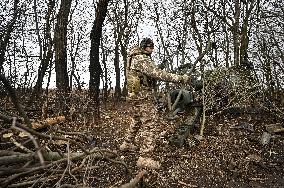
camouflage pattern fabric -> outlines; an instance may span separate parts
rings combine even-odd
[[[127,66],[126,72],[127,78],[128,99],[134,101],[132,109],[133,114],[132,121],[130,127],[125,136],[124,141],[120,147],[121,150],[133,149],[134,147],[135,140],[139,142],[141,146],[140,151],[140,155],[147,157],[151,157],[155,146],[156,135],[161,131],[157,130],[160,128],[154,120],[157,116],[157,112],[152,101],[153,97],[153,92],[151,92],[151,88],[147,87],[144,82],[146,77],[168,82],[179,82],[184,80],[183,76],[169,73],[158,68],[155,64],[151,59],[150,55],[143,51],[138,47],[133,47],[128,55]],[[139,99],[145,97],[142,103],[134,100]],[[149,116],[153,116],[153,117],[149,119]],[[144,79],[142,83],[142,79]],[[152,110],[149,112],[148,110]]]
[[[159,120],[160,116],[155,109],[155,108],[151,100],[144,100],[142,104],[139,105],[134,103],[134,105],[132,109],[133,111],[132,121],[130,126],[126,133],[124,141],[127,143],[138,145],[140,146],[139,151],[140,155],[144,157],[151,157],[151,156],[156,144],[157,135],[161,132],[162,132],[163,127],[162,126],[158,126],[159,124]]]
[[[183,76],[170,73],[169,73],[158,68],[157,66],[151,58],[146,52],[142,50],[138,47],[133,47],[130,51],[128,55],[127,66],[127,72],[126,70],[127,78],[127,82],[128,92],[137,94],[143,90],[143,85],[142,87],[140,78],[146,75],[148,77],[154,78],[158,80],[169,82],[178,82],[183,80]]]

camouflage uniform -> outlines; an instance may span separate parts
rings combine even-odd
[[[131,95],[137,95],[141,92],[146,89],[152,89],[153,85],[153,79],[169,82],[179,82],[184,80],[184,77],[181,75],[172,74],[162,70],[157,67],[149,54],[142,50],[138,47],[133,47],[130,51],[127,62],[127,68],[126,72],[127,76],[127,83],[128,93],[129,91],[131,97]]]
[[[127,86],[129,95],[128,99],[136,99],[142,97],[150,98],[151,94],[155,86],[154,79],[169,82],[177,82],[184,81],[185,77],[181,75],[172,74],[162,70],[157,67],[149,54],[138,47],[133,47],[128,55],[127,66],[126,75],[127,73]],[[143,142],[140,152],[144,153],[148,153],[154,149],[154,140],[156,129],[153,122],[149,124],[149,122],[144,122],[145,116],[154,115],[147,113],[141,111],[147,107],[148,109],[150,103],[146,104],[146,100],[142,105],[143,106],[134,103],[133,107],[135,115],[134,115],[130,129],[130,130],[124,142],[119,149],[124,150],[134,150],[137,148],[131,143],[134,143],[135,138],[143,123],[143,129],[145,129],[148,134]],[[151,109],[155,109],[153,103],[151,103],[152,105]],[[154,111],[149,113],[155,113]]]

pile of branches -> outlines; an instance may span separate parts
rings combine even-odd
[[[40,183],[47,185],[50,183],[59,187],[66,187],[66,183],[70,187],[72,184],[77,186],[84,183],[76,177],[76,173],[87,170],[91,170],[93,167],[90,161],[105,160],[111,163],[117,163],[122,165],[127,170],[126,165],[121,161],[115,159],[118,158],[117,154],[113,151],[89,147],[87,145],[91,143],[92,139],[85,134],[77,132],[66,132],[52,129],[49,134],[43,133],[35,129],[35,126],[31,128],[21,123],[15,118],[10,117],[0,114],[0,119],[4,120],[3,124],[7,127],[1,131],[2,138],[0,154],[0,184],[4,187],[18,187],[35,185]],[[66,148],[66,152],[62,152],[60,146],[63,141]],[[61,123],[59,121],[50,121],[50,119],[45,122]],[[50,124],[46,123],[45,125],[40,126],[40,128],[45,127]],[[58,119],[64,120],[62,117]]]
[[[116,152],[108,149],[103,149],[96,147],[95,140],[92,135],[85,132],[72,132],[72,128],[68,129],[68,125],[64,116],[61,116],[39,120],[30,120],[19,101],[15,91],[3,75],[0,75],[0,80],[4,85],[5,89],[17,111],[17,115],[10,116],[6,114],[14,114],[5,111],[5,114],[0,113],[0,128],[0,183],[1,187],[28,187],[33,186],[50,187],[55,185],[57,187],[93,187],[93,172],[97,170],[105,171],[103,168],[98,170],[100,163],[105,163],[112,166],[115,164],[124,171],[123,177],[127,175],[126,182],[119,187],[128,188],[134,187],[143,180],[143,176],[147,173],[145,171],[139,172],[137,176],[131,179],[131,174],[126,164]],[[60,129],[63,125],[68,131],[64,131]],[[124,181],[121,179],[120,184]]]
[[[95,146],[93,138],[86,133],[76,132],[67,132],[54,128],[57,124],[61,124],[65,121],[64,117],[49,118],[44,121],[32,122],[32,127],[28,127],[15,117],[11,117],[0,114],[1,124],[4,123],[1,130],[0,157],[0,183],[1,187],[25,187],[36,186],[49,187],[53,186],[60,187],[93,187],[93,182],[92,178],[95,170],[100,171],[105,171],[104,167],[99,167],[98,163],[105,163],[110,166],[116,165],[123,173],[118,176],[120,180],[112,186],[118,188],[133,188],[140,184],[143,184],[143,177],[147,174],[144,170],[140,172],[131,180],[132,174],[126,164],[116,152],[108,149],[101,149]],[[46,133],[42,133],[44,129],[50,129]],[[122,185],[123,179],[127,181]],[[65,148],[61,148],[62,144]],[[121,184],[120,186],[115,184]]]

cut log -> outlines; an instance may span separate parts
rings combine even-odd
[[[64,122],[65,120],[65,116],[57,116],[59,117],[52,118],[48,118],[42,121],[37,122],[33,122],[32,124],[32,128],[36,130],[39,130],[47,127],[50,126],[57,124],[61,122]]]

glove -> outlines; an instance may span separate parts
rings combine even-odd
[[[191,77],[185,74],[183,75],[182,76],[182,82],[185,83],[191,83]]]

